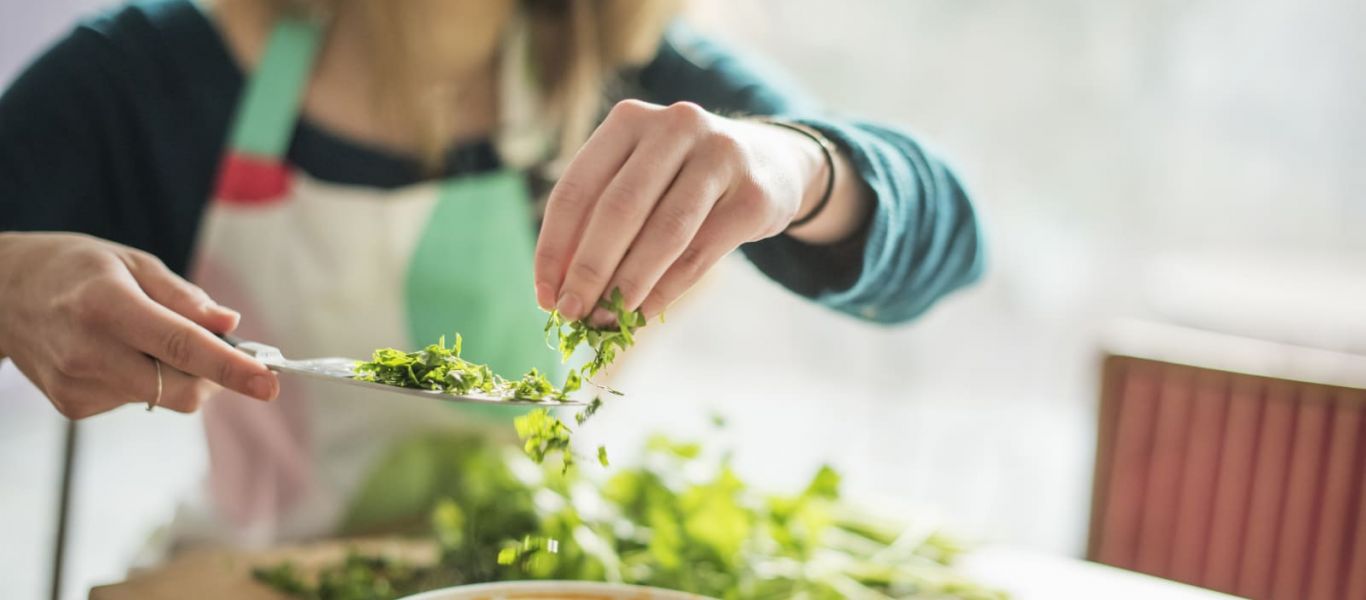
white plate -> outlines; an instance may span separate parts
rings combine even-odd
[[[706,597],[682,592],[657,588],[605,583],[572,581],[514,581],[460,586],[430,591],[407,597],[401,600],[708,600]]]
[[[964,574],[979,582],[1008,591],[1013,600],[1093,600],[1099,598],[1110,600],[1236,600],[1235,597],[1137,573],[1081,560],[1006,548],[982,548],[965,554],[957,565]]]

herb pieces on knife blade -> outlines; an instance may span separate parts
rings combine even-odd
[[[590,380],[614,361],[618,352],[634,345],[634,332],[645,325],[645,317],[638,311],[626,311],[621,291],[615,288],[609,298],[598,303],[616,317],[616,324],[603,328],[594,328],[584,319],[567,321],[556,311],[551,311],[545,327],[547,341],[555,337],[554,349],[561,353],[562,361],[568,362],[580,347],[586,345],[593,351],[592,357],[578,369],[569,368],[564,384],[557,389],[547,377],[534,368],[516,380],[509,380],[493,372],[487,365],[474,363],[461,357],[463,338],[457,333],[454,346],[446,349],[444,336],[436,343],[414,353],[388,348],[375,350],[371,360],[358,362],[355,367],[355,379],[400,387],[423,389],[462,395],[478,393],[509,400],[564,400],[572,393],[580,389],[584,380]]]
[[[514,454],[475,450],[463,459],[462,485],[451,488],[451,499],[434,501],[431,528],[442,557],[433,565],[406,567],[391,560],[354,556],[322,572],[315,583],[294,568],[262,568],[256,578],[294,597],[321,600],[383,600],[436,587],[486,582],[535,579],[607,581],[674,589],[716,598],[837,600],[849,598],[881,598],[889,600],[1000,600],[1007,596],[964,577],[951,566],[963,547],[934,528],[876,516],[843,499],[839,473],[828,467],[819,468],[804,487],[788,493],[762,492],[740,477],[726,452],[702,452],[701,446],[657,436],[646,444],[640,466],[625,468],[609,477],[591,477],[546,467],[536,469]]]
[[[444,335],[437,343],[415,352],[406,352],[389,347],[374,351],[371,361],[356,363],[355,379],[400,387],[423,389],[459,395],[481,394],[507,400],[564,400],[580,386],[578,374],[571,372],[562,388],[556,388],[545,375],[534,368],[517,380],[510,381],[496,374],[487,365],[470,362],[461,357],[463,339],[457,333],[454,347],[446,348]]]
[[[446,348],[444,335],[437,343],[415,352],[386,348],[374,351],[371,361],[356,363],[355,379],[402,387],[423,389],[459,395],[480,394],[505,400],[538,401],[552,400],[563,401],[580,389],[585,380],[618,396],[622,393],[590,381],[615,360],[618,352],[634,345],[634,333],[647,323],[642,312],[626,310],[621,290],[614,288],[608,298],[601,300],[598,305],[615,316],[616,324],[603,328],[595,328],[585,319],[567,321],[556,311],[551,311],[545,326],[547,344],[554,337],[553,348],[560,353],[563,362],[568,362],[584,344],[592,351],[592,357],[581,367],[568,369],[563,385],[557,389],[544,374],[533,368],[519,379],[509,380],[493,372],[487,365],[474,363],[461,357],[463,340],[457,332],[452,348]],[[515,419],[515,425],[527,456],[539,464],[549,455],[560,454],[565,470],[574,464],[569,427],[543,408]],[[580,426],[602,406],[601,398],[595,398],[589,406],[574,417]],[[605,449],[598,449],[598,463],[607,465]]]
[[[481,394],[509,399],[538,400],[554,397],[557,391],[534,369],[518,382],[511,383],[496,374],[486,365],[470,362],[461,357],[463,339],[456,333],[454,346],[446,348],[444,335],[437,343],[415,352],[406,352],[391,348],[378,349],[373,354],[371,361],[357,363],[355,367],[355,379],[400,387],[423,389],[459,395]],[[523,390],[535,396],[517,396]],[[543,392],[548,388],[550,393]]]

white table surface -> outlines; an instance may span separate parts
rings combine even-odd
[[[957,564],[966,573],[978,581],[1009,592],[1013,600],[1094,600],[1100,598],[1108,600],[1232,600],[1236,597],[1162,579],[1077,559],[1034,553],[1006,548],[986,547],[963,556]]]

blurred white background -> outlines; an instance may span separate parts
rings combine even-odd
[[[950,299],[910,326],[887,329],[864,325],[805,304],[776,288],[739,260],[729,263],[629,356],[618,383],[632,395],[610,406],[589,434],[609,443],[619,463],[645,431],[701,435],[713,410],[730,417],[724,441],[737,447],[743,473],[769,486],[793,485],[824,460],[842,467],[851,493],[916,518],[934,518],[969,537],[1078,556],[1083,550],[1089,498],[1096,376],[1103,328],[1116,315],[1139,315],[1321,347],[1366,353],[1366,76],[1365,5],[1357,0],[1034,0],[886,0],[840,3],[805,0],[697,0],[691,20],[738,49],[763,56],[838,111],[907,126],[952,160],[976,197],[988,229],[991,265],[985,282]],[[118,580],[146,535],[196,483],[205,459],[196,419],[129,408],[83,423],[66,597],[80,598],[91,583]],[[6,597],[37,598],[46,595],[58,476],[61,421],[7,365],[0,373],[0,571]],[[102,0],[52,0],[42,3],[0,2],[0,81],[7,82],[28,59]]]

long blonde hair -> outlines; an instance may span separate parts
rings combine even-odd
[[[514,18],[507,25],[522,29],[524,36],[502,35],[498,53],[521,52],[528,61],[530,97],[515,100],[534,107],[535,123],[514,125],[539,129],[547,144],[545,155],[537,162],[548,163],[568,158],[587,139],[604,107],[604,90],[614,76],[625,68],[646,63],[654,55],[668,21],[676,15],[681,0],[513,0]],[[448,97],[412,72],[413,59],[430,49],[414,47],[410,40],[421,37],[409,35],[418,17],[410,0],[264,0],[280,13],[334,14],[346,3],[361,11],[375,46],[372,77],[384,91],[377,104],[395,115],[418,143],[424,165],[430,169],[439,166],[450,141],[445,134],[437,104]],[[489,10],[506,10],[508,6],[488,1]],[[509,99],[500,98],[500,111],[509,105]],[[501,93],[506,94],[509,86],[499,81]],[[524,42],[526,48],[509,47]]]

